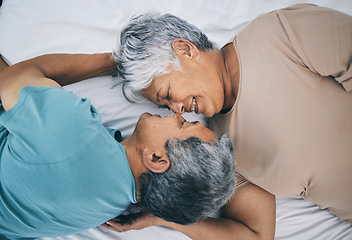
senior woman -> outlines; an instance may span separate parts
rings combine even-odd
[[[121,33],[119,49],[115,55],[126,98],[133,102],[139,102],[147,99],[163,107],[167,107],[176,113],[193,112],[211,117],[209,126],[218,133],[229,132],[237,157],[237,172],[243,176],[247,185],[236,193],[225,211],[228,222],[220,228],[211,228],[217,221],[212,219],[201,231],[196,226],[188,232],[181,227],[175,227],[195,239],[227,239],[219,234],[226,230],[229,238],[243,234],[244,239],[250,239],[249,235],[260,238],[273,238],[275,219],[273,195],[284,196],[301,196],[323,208],[327,208],[342,220],[352,223],[352,173],[352,66],[352,16],[310,4],[299,4],[259,16],[242,29],[230,42],[220,49],[216,49],[202,32],[190,24],[172,15],[144,15],[133,18]],[[235,223],[241,225],[237,228],[229,227]],[[212,237],[212,231],[216,232],[216,238]]]
[[[18,239],[68,235],[97,226],[119,215],[132,203],[139,202],[152,213],[164,219],[182,224],[189,224],[195,222],[226,203],[233,194],[235,185],[234,158],[231,142],[227,136],[217,138],[216,134],[197,122],[189,123],[178,114],[164,118],[146,113],[142,114],[132,135],[123,141],[118,131],[106,128],[101,124],[99,113],[90,103],[89,99],[79,97],[70,92],[63,90],[60,86],[83,79],[109,73],[113,64],[111,53],[91,54],[59,54],[45,55],[19,63],[9,67],[0,59],[0,239]]]

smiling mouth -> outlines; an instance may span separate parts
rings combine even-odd
[[[197,103],[195,97],[193,97],[191,105],[190,110],[189,112],[193,112],[193,111],[197,112]]]

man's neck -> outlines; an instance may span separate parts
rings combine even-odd
[[[140,187],[139,182],[139,176],[144,172],[141,172],[140,165],[142,163],[141,154],[140,155],[138,151],[137,144],[133,141],[134,140],[130,137],[121,142],[121,144],[124,148],[126,153],[126,155],[132,174],[134,178],[136,189],[136,198],[138,202],[139,191]]]

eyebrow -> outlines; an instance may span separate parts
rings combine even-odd
[[[189,123],[187,127],[185,128],[190,127],[196,125],[198,122],[199,124],[199,121],[195,121],[189,122],[190,121],[186,121],[182,123],[184,124],[182,125],[183,127],[185,123]]]
[[[189,122],[190,124],[190,126],[197,125],[195,124],[199,123],[199,121],[192,121],[194,122]]]

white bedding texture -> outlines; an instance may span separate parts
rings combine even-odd
[[[205,0],[177,0],[173,1],[161,0],[51,0],[4,0],[0,9],[0,53],[5,57],[9,64],[13,64],[23,60],[47,53],[83,53],[110,52],[115,49],[119,34],[122,28],[132,16],[145,12],[157,12],[174,14],[194,24],[206,33],[210,39],[220,47],[229,41],[246,23],[262,13],[300,3],[308,2],[338,10],[348,14],[352,16],[352,0],[314,0],[310,1],[298,0],[221,0],[217,1]],[[277,197],[276,240],[297,239],[301,240],[312,239],[318,240],[339,239],[345,240],[352,239],[352,226],[339,220],[327,210],[322,210],[313,204],[299,197],[293,198]],[[99,77],[64,87],[80,96],[90,98],[93,104],[99,111],[104,126],[121,130],[123,137],[128,137],[132,132],[140,114],[146,111],[163,115],[171,115],[169,111],[160,109],[152,104],[137,105],[128,103],[123,97],[119,86],[113,87],[116,83],[112,77]],[[40,238],[44,240],[129,240],[135,239],[152,240],[185,240],[190,238],[174,230],[162,227],[152,227],[141,230],[119,233],[97,227],[83,232],[72,235],[53,238]],[[201,116],[186,114],[186,119],[200,121],[206,125],[206,119]]]

